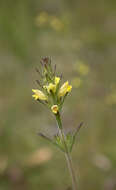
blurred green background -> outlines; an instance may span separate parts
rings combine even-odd
[[[77,137],[77,141],[72,154],[75,169],[78,179],[80,190],[92,190],[116,190],[116,184],[116,110],[116,1],[112,0],[88,0],[84,1],[80,0],[58,0],[9,0],[1,0],[0,3],[0,190],[67,190],[71,183],[63,154],[55,147],[42,139],[36,134],[41,131],[51,137],[57,130],[55,120],[51,113],[47,111],[44,107],[32,99],[31,88],[37,88],[35,81],[39,77],[35,71],[35,67],[39,67],[39,63],[41,56],[52,55],[53,63],[57,64],[58,71],[63,73],[63,81],[68,79],[73,86],[72,92],[65,102],[62,117],[65,130],[70,130],[75,129],[81,121],[84,121],[84,126]]]

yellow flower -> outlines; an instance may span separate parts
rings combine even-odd
[[[60,78],[59,77],[55,77],[55,84],[58,85],[60,81]]]
[[[55,114],[57,114],[59,109],[58,105],[53,105],[51,108],[52,112]]]
[[[51,90],[54,94],[56,91],[56,85],[52,83],[48,84],[50,85],[43,86],[44,89],[48,89],[47,90],[49,94]]]
[[[46,95],[41,91],[37,89],[32,89],[32,93],[33,91],[35,94],[31,96],[34,97],[35,100],[39,100],[37,99],[42,100],[47,100],[48,99]]]
[[[71,91],[72,87],[73,86],[69,85],[68,81],[64,83],[61,87],[59,91],[59,97],[61,97],[65,95],[67,93]]]

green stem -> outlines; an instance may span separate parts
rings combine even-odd
[[[62,128],[62,123],[60,118],[60,114],[58,113],[54,116],[56,116],[56,120],[58,125],[58,129],[61,130]]]
[[[56,118],[58,126],[60,136],[63,144],[64,144],[65,152],[65,156],[67,163],[69,171],[72,181],[72,186],[73,190],[77,190],[77,183],[75,173],[73,167],[71,156],[69,151],[68,150],[67,144],[66,141],[65,136],[62,129],[63,129],[61,120],[59,112],[56,116]]]
[[[70,175],[71,175],[72,183],[73,190],[77,190],[77,183],[75,174],[73,166],[72,161],[71,155],[69,153],[65,153],[65,155],[67,162]]]

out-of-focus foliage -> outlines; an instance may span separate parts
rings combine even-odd
[[[51,114],[33,100],[31,96],[32,94],[31,89],[35,86],[37,88],[35,81],[39,77],[34,70],[39,64],[40,57],[44,55],[48,55],[52,56],[53,60],[57,65],[59,71],[63,72],[63,82],[68,78],[74,87],[71,94],[65,103],[63,114],[63,121],[66,132],[76,128],[80,121],[84,121],[84,126],[77,138],[77,143],[74,148],[72,154],[74,161],[75,170],[79,179],[80,186],[80,190],[84,189],[88,190],[92,189],[97,190],[116,190],[116,129],[115,125],[116,105],[116,12],[116,1],[92,0],[81,1],[71,0],[53,0],[49,1],[43,0],[36,1],[30,0],[1,0],[0,5],[0,189],[3,190],[44,190],[65,190],[71,183],[68,174],[63,156],[57,149],[37,135],[38,132],[43,132],[49,136],[56,134],[57,132],[55,121]]]

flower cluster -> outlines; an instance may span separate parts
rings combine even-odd
[[[62,86],[61,83],[61,77],[56,76],[56,66],[53,67],[51,63],[51,59],[48,57],[44,57],[46,58],[42,58],[41,62],[40,60],[42,66],[41,68],[41,72],[37,69],[36,69],[39,74],[40,74],[41,78],[41,82],[37,80],[37,82],[39,85],[41,89],[32,89],[32,90],[34,94],[32,95],[35,100],[40,101],[38,102],[45,104],[48,108],[52,109],[51,110],[54,114],[58,114],[59,113],[61,109],[65,99],[69,92],[71,91],[72,87],[67,80]]]

